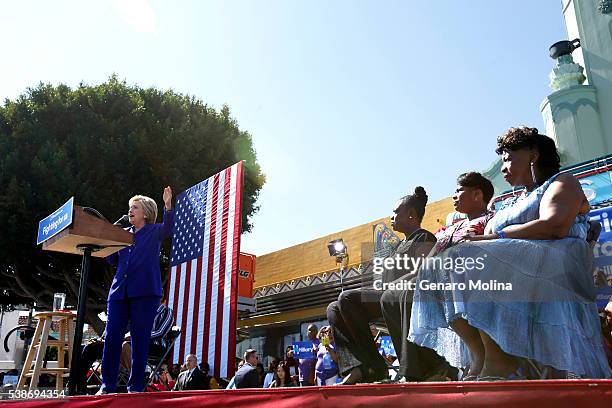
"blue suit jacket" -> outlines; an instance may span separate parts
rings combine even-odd
[[[164,211],[163,224],[147,224],[134,234],[134,244],[106,258],[107,262],[118,267],[109,292],[108,301],[145,296],[162,296],[160,262],[159,258],[161,245],[164,239],[172,233],[174,218],[174,211]]]

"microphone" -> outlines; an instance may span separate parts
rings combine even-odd
[[[113,223],[113,225],[123,227],[121,228],[125,228],[131,226],[131,224],[129,221],[129,216],[127,215],[123,215],[123,216]]]

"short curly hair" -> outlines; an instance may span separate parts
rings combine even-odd
[[[483,200],[486,206],[494,195],[494,188],[490,180],[486,178],[481,174],[477,172],[468,172],[460,175],[457,180],[457,184],[463,187],[469,187],[479,189],[483,192]]]
[[[499,155],[506,151],[515,151],[523,148],[536,149],[540,155],[536,164],[541,174],[542,180],[536,180],[540,184],[552,176],[558,173],[560,169],[560,157],[555,144],[554,140],[547,136],[539,133],[537,128],[532,128],[524,126],[511,128],[497,139],[497,146],[495,152]]]

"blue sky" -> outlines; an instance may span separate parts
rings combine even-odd
[[[0,83],[0,99],[13,98],[39,82],[76,84],[104,82],[113,72],[128,82],[191,94],[218,108],[227,102],[241,128],[252,134],[261,166],[268,180],[262,191],[252,233],[243,235],[242,250],[259,255],[389,215],[395,200],[423,184],[432,201],[446,197],[454,190],[456,176],[463,171],[487,169],[494,159],[494,138],[512,125],[525,124],[544,129],[539,110],[540,101],[550,93],[548,75],[555,62],[548,57],[548,46],[566,37],[560,0],[380,1],[299,0],[203,1],[4,1],[0,7],[0,35],[3,40]]]

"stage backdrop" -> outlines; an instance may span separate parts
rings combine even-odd
[[[211,373],[218,377],[231,377],[234,373],[236,337],[237,298],[240,240],[240,231],[243,179],[243,162],[239,162],[183,192],[177,197],[175,213],[175,226],[172,245],[171,267],[168,292],[168,304],[173,310],[176,322],[181,328],[182,332],[174,347],[172,362],[183,363],[186,355],[191,353],[198,355],[198,362],[209,362]]]

